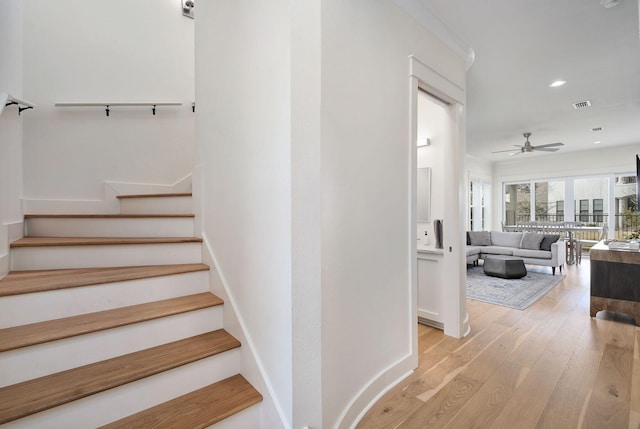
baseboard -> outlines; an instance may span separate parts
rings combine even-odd
[[[172,184],[167,185],[163,184],[136,183],[128,182],[121,182],[109,181],[105,182],[105,187],[111,189],[116,195],[156,193],[189,193],[192,189],[192,174],[188,174]]]
[[[161,193],[187,193],[191,192],[191,181],[192,177],[190,173],[176,182],[170,185],[158,184],[150,184],[123,182],[117,182],[109,181],[104,183],[103,195],[102,199],[93,200],[52,199],[34,199],[24,198],[22,201],[23,212],[30,214],[89,214],[98,213],[102,214],[119,213],[120,209],[120,205],[117,196],[121,195]]]
[[[1,255],[0,256],[0,279],[4,278],[9,272],[10,270],[10,264],[9,255],[7,254],[3,254]]]
[[[0,279],[6,276],[11,269],[10,258],[10,243],[23,237],[24,235],[24,221],[17,221],[0,225]]]
[[[436,328],[442,330],[444,329],[444,324],[440,322],[437,322],[427,317],[424,317],[418,316],[418,323],[420,323],[424,325]]]
[[[224,329],[239,340],[242,345],[241,352],[243,356],[242,361],[242,374],[263,395],[263,401],[260,405],[261,409],[261,427],[280,429],[285,429],[289,428],[285,414],[276,396],[263,365],[257,355],[253,341],[247,333],[246,325],[243,320],[242,315],[237,312],[236,301],[221,270],[206,234],[202,233],[203,245],[202,262],[210,266],[209,279],[211,292],[223,299],[224,303],[223,311],[224,315],[223,323]]]
[[[376,402],[387,392],[411,374],[412,374],[417,365],[417,356],[410,354],[401,359],[381,372],[375,377],[359,392],[345,409],[334,428],[348,428],[353,429]]]

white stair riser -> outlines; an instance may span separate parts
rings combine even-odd
[[[55,237],[189,237],[194,236],[194,219],[190,217],[156,218],[149,218],[32,218],[26,220],[26,236]]]
[[[230,351],[137,381],[48,410],[5,424],[1,428],[23,429],[46,428],[84,429],[97,427],[190,392],[228,377],[237,373],[240,360],[239,349]]]
[[[103,284],[10,296],[0,298],[0,328],[4,328],[83,314],[166,299],[174,298],[208,291],[208,270],[188,273]]]
[[[146,197],[144,198],[128,198],[120,199],[120,213],[127,214],[141,214],[154,213],[158,214],[193,213],[193,205],[191,197]]]
[[[0,373],[0,386],[5,386],[118,356],[222,328],[222,306],[208,308],[106,330],[0,353],[0,365],[3,369]]]
[[[26,247],[11,248],[11,266],[13,271],[24,270],[78,268],[127,266],[196,263],[201,263],[201,243],[165,243],[161,244],[107,245],[73,246]]]
[[[229,417],[214,425],[208,426],[208,428],[223,429],[232,429],[255,428],[260,428],[260,408],[258,404],[256,404],[244,410]]]

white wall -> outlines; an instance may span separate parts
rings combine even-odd
[[[208,2],[198,6],[196,27],[197,157],[202,179],[204,230],[257,359],[286,427],[350,427],[378,394],[413,369],[412,331],[415,324],[411,285],[412,272],[410,202],[411,153],[410,130],[409,55],[415,54],[442,75],[464,88],[464,62],[414,22],[391,2],[325,0],[318,5],[291,6],[286,0],[263,2]],[[308,356],[310,368],[301,368]]]
[[[410,142],[409,55],[413,55],[464,89],[464,62],[413,21],[391,2],[356,0],[325,0],[322,9],[322,176],[323,211],[322,234],[322,338],[324,427],[349,427],[375,396],[411,369],[412,333],[416,320],[412,319],[411,274],[411,242],[415,243],[410,212],[410,171],[415,142]]]
[[[640,144],[606,147],[578,152],[559,152],[549,155],[530,157],[523,157],[515,161],[494,163],[493,210],[493,225],[500,225],[502,213],[502,182],[544,178],[581,177],[592,175],[619,173],[635,173],[635,155],[640,153]],[[565,216],[567,216],[567,206],[565,206]]]
[[[198,101],[196,125],[198,170],[202,172],[203,234],[210,244],[237,310],[238,318],[244,325],[249,344],[242,344],[254,350],[258,364],[265,371],[267,388],[272,392],[284,422],[290,428],[292,424],[292,301],[291,162],[291,87],[289,0],[239,2],[229,1],[199,2],[196,9],[196,86]],[[263,427],[279,428],[272,415],[263,415]],[[258,375],[247,367],[246,377],[258,386],[262,386]],[[272,406],[269,392],[260,389],[268,402],[261,408],[268,414]],[[237,327],[230,326],[230,333],[237,331]]]
[[[194,57],[193,20],[182,17],[179,0],[140,0],[133,2],[122,0],[80,2],[69,0],[26,0],[24,4],[24,97],[38,104],[38,109],[25,118],[24,155],[25,175],[25,199],[95,200],[103,198],[105,181],[157,184],[172,184],[190,173],[193,169],[195,148],[194,121],[191,104],[194,99]],[[112,108],[110,117],[106,117],[103,108],[54,108],[55,102],[102,102],[171,101],[184,103],[182,107],[159,107],[154,117],[150,108]]]
[[[18,116],[17,106],[7,106],[0,116],[0,279],[8,272],[8,245],[10,238],[10,224],[21,221],[22,216],[20,201],[22,194],[23,181],[22,176],[22,152],[23,118],[32,111],[25,112],[22,116]],[[23,92],[22,65],[23,61],[22,50],[22,14],[23,2],[19,0],[3,0],[0,5],[0,93],[5,92],[19,98],[25,98]]]

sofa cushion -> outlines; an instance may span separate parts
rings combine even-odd
[[[551,250],[551,245],[557,241],[561,237],[558,235],[544,235],[544,237],[540,245],[540,250],[552,251]]]
[[[542,234],[531,233],[525,232],[522,237],[522,240],[519,247],[522,249],[536,250],[540,250],[540,246],[542,241],[544,237]]]
[[[551,259],[552,255],[551,251],[536,250],[524,249],[513,249],[513,256],[516,256],[526,258],[547,259]]]
[[[522,232],[510,232],[492,231],[490,235],[491,241],[491,245],[496,246],[500,246],[513,247],[517,248],[520,247],[522,236]]]
[[[470,244],[474,246],[487,246],[491,245],[490,233],[487,231],[469,231]]]
[[[469,256],[479,255],[480,253],[481,247],[479,246],[467,246],[466,249],[466,255]]]
[[[481,254],[484,255],[513,255],[513,251],[518,249],[509,247],[499,246],[484,246],[482,247],[481,248]]]

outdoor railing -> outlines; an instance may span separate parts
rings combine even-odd
[[[640,213],[638,214],[623,214],[613,215],[614,219],[614,234],[613,238],[620,239],[628,239],[630,234],[640,232]],[[578,222],[582,222],[587,226],[593,226],[602,227],[608,224],[610,215],[606,214],[596,214],[591,213],[587,214],[575,214],[573,221]],[[564,215],[536,215],[536,221],[545,222],[560,222],[571,221],[571,219],[566,219]],[[599,237],[596,231],[587,231],[583,233],[583,239],[589,241],[598,241]],[[530,222],[530,216],[528,215],[518,215],[516,222]]]

